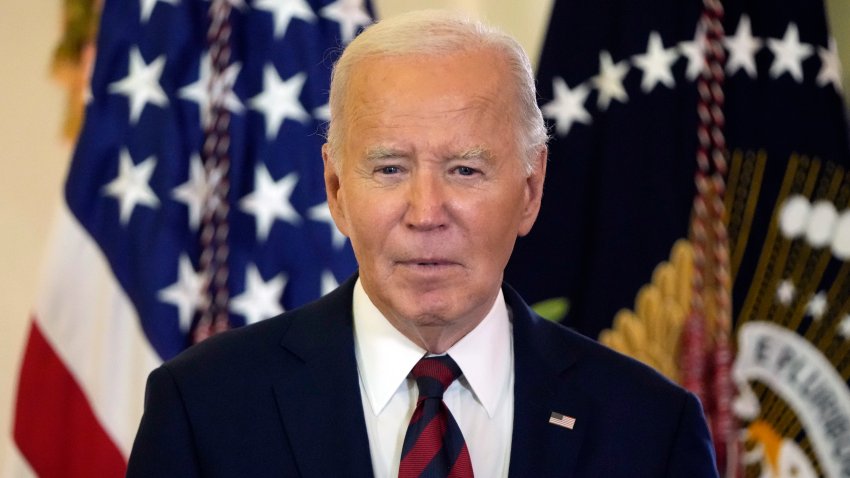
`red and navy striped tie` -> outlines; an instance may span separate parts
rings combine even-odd
[[[447,355],[423,358],[413,368],[411,374],[416,379],[419,391],[419,398],[404,439],[399,471],[399,478],[473,478],[473,473],[469,453],[461,431],[442,399],[446,388],[461,375],[460,367]]]

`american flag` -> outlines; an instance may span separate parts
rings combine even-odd
[[[366,0],[143,0],[104,2],[84,125],[74,154],[56,224],[20,376],[14,427],[15,444],[32,471],[41,476],[122,476],[142,410],[146,375],[156,366],[213,332],[259,321],[319,297],[353,272],[356,264],[346,240],[333,225],[325,198],[321,157],[331,67],[340,49],[371,21],[371,4]]]
[[[576,420],[574,417],[568,416],[555,412],[551,412],[549,423],[566,428],[571,430],[575,427]]]

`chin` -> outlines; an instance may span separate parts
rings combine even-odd
[[[450,324],[456,320],[456,318],[452,318],[446,311],[437,311],[429,310],[413,315],[413,321],[417,326],[428,327],[435,327],[444,326]]]

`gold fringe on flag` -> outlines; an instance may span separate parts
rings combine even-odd
[[[94,51],[102,4],[101,0],[65,0],[64,5],[63,34],[54,50],[51,69],[53,77],[65,86],[67,91],[67,101],[62,133],[63,137],[71,141],[75,140],[82,124],[87,86],[94,60]]]

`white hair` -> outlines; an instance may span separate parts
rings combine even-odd
[[[352,68],[365,59],[380,56],[433,55],[481,50],[491,50],[503,56],[506,61],[517,104],[516,113],[510,120],[514,123],[519,148],[524,154],[526,172],[530,173],[536,165],[534,158],[548,140],[547,130],[537,101],[534,76],[528,56],[516,40],[500,30],[455,13],[437,10],[422,10],[399,15],[376,23],[368,27],[347,46],[333,69],[330,92],[330,120],[327,137],[334,163],[338,166],[338,157],[343,140],[346,101]]]

